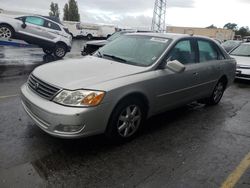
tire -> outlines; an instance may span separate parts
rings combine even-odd
[[[1,25],[0,26],[0,38],[2,38],[9,39],[14,37],[14,33],[15,33],[12,27],[11,27],[7,25],[3,24]]]
[[[88,40],[90,40],[94,37],[90,34],[88,34],[87,37]]]
[[[54,50],[54,53],[55,57],[59,58],[59,59],[63,58],[66,54],[66,46],[62,44],[57,44]]]
[[[216,85],[211,96],[208,98],[201,100],[201,102],[207,105],[217,105],[220,101],[223,95],[226,88],[226,82],[224,80],[220,79]]]
[[[111,116],[106,130],[105,135],[108,139],[120,142],[124,142],[128,141],[132,139],[136,136],[145,120],[146,116],[146,108],[145,106],[139,99],[135,98],[128,98],[126,99],[121,101],[116,107],[113,111],[113,112]]]
[[[45,48],[43,48],[43,52],[48,55],[51,55],[53,52],[53,50]]]

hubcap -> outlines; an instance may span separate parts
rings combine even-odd
[[[128,137],[132,136],[138,129],[141,121],[142,117],[141,111],[139,107],[135,105],[130,105],[132,106],[129,106],[125,109],[122,112],[119,117],[117,126],[118,130],[118,132],[121,136],[125,138]]]
[[[12,33],[10,29],[6,27],[0,27],[0,38],[11,38],[12,37]]]
[[[219,82],[216,87],[214,93],[214,101],[217,102],[221,99],[222,96],[224,91],[224,87],[222,82]]]
[[[56,55],[59,57],[63,57],[65,54],[65,50],[62,48],[57,48],[56,51]]]

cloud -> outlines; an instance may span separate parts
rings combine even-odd
[[[145,24],[147,26],[151,24],[151,19],[153,12],[154,4],[155,0],[118,0],[77,0],[78,4],[80,13],[83,21],[93,22],[114,23],[120,25],[127,25],[125,26],[134,25],[141,25]],[[65,4],[69,0],[44,0],[40,1],[28,0],[22,0],[20,4],[20,0],[7,0],[9,1],[0,0],[0,8],[13,10],[26,12],[46,15],[48,14],[51,1],[58,3],[61,11],[61,17],[63,14],[63,8]],[[194,0],[167,0],[167,7],[169,8],[178,7],[185,8],[194,6]]]

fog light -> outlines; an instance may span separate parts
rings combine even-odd
[[[84,126],[85,125],[58,125],[57,127],[56,125],[55,132],[60,133],[77,133],[83,130]]]

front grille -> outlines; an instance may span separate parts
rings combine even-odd
[[[28,85],[31,90],[40,96],[46,99],[51,100],[52,100],[55,95],[60,91],[60,88],[58,88],[49,84],[46,83],[37,78],[33,75],[31,74],[29,77],[28,81]]]

